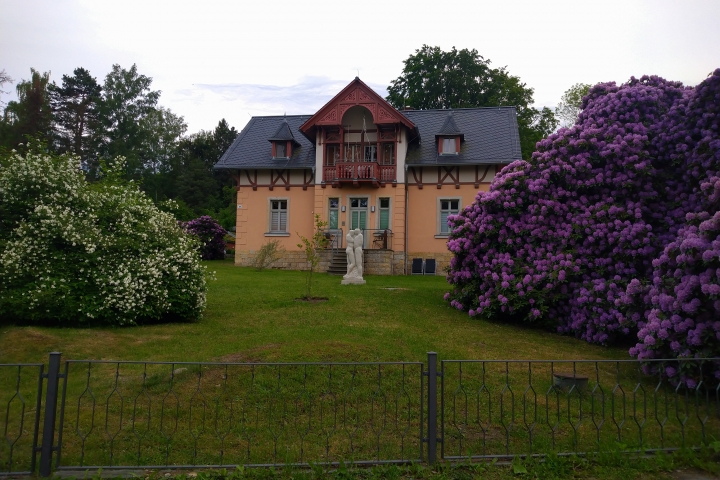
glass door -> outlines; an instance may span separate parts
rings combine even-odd
[[[359,229],[363,231],[363,247],[364,249],[367,242],[367,232],[365,231],[367,227],[367,218],[368,198],[350,198],[350,229]]]

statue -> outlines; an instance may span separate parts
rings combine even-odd
[[[363,268],[363,254],[362,250],[363,240],[363,235],[360,229],[349,230],[346,236],[347,248],[346,246],[347,264],[347,274],[343,276],[342,284],[366,284],[365,280],[362,278]]]
[[[355,247],[355,262],[359,277],[362,278],[363,272],[363,252],[362,248],[363,244],[363,236],[362,232],[359,228],[355,230],[356,232],[354,243]]]
[[[346,246],[347,266],[347,271],[344,277],[345,278],[349,277],[351,273],[355,268],[356,265],[354,249],[354,230],[350,230],[346,236],[346,240],[347,248]]]

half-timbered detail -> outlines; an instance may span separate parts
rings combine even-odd
[[[312,236],[315,214],[328,223],[326,235],[331,241],[330,248],[322,254],[321,268],[330,267],[335,253],[341,265],[344,257],[344,238],[349,230],[358,228],[364,231],[366,274],[409,274],[412,259],[436,260],[436,272],[442,272],[451,257],[446,246],[449,233],[447,218],[469,205],[480,191],[486,191],[501,167],[521,157],[515,109],[510,107],[446,110],[397,110],[357,78],[313,115],[253,117],[214,168],[230,170],[237,184],[236,265],[250,265],[258,251],[268,240],[279,241],[286,253],[275,267],[301,269],[307,266],[303,252],[297,248],[296,233],[308,237]],[[427,183],[438,188],[422,189]]]

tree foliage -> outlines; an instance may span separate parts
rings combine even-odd
[[[5,84],[9,83],[13,83],[13,78],[4,70],[6,69],[2,69],[1,71],[0,69],[0,94],[5,94],[10,92],[8,91],[3,90]],[[0,105],[4,105],[4,102],[0,101]]]
[[[55,154],[72,153],[80,157],[82,168],[90,181],[96,181],[104,174],[99,167],[103,161],[110,166],[118,155],[125,159],[124,179],[136,181],[162,210],[176,214],[180,220],[187,221],[208,214],[219,220],[227,230],[235,225],[235,182],[227,171],[213,171],[213,166],[239,133],[223,119],[212,130],[186,135],[187,125],[183,117],[158,104],[160,92],[152,89],[152,78],[142,75],[134,64],[128,69],[114,64],[101,86],[85,68],[76,68],[72,75],[63,75],[60,86],[49,82],[49,73],[43,74],[31,69],[31,79],[20,82],[18,101],[9,104],[0,118],[0,148],[17,149],[30,138],[37,138]],[[0,87],[13,80],[2,71]]]
[[[309,239],[297,233],[301,241],[297,245],[304,253],[309,266],[306,272],[305,294],[303,298],[307,300],[313,300],[312,292],[313,280],[313,275],[320,261],[320,251],[326,248],[330,240],[326,237],[325,232],[328,222],[322,220],[319,214],[315,214],[314,221],[315,224],[313,234]]]
[[[535,148],[535,144],[554,130],[557,125],[553,112],[547,108],[539,110],[532,106],[534,90],[522,82],[519,78],[508,73],[505,67],[499,68],[490,68],[491,61],[484,58],[474,49],[451,50],[446,52],[437,47],[423,46],[405,60],[402,74],[389,85],[387,100],[395,107],[401,109],[407,106],[418,109],[439,109],[508,106],[516,106],[522,153],[523,158],[529,158]]]
[[[49,99],[48,89],[50,77],[50,72],[41,73],[31,68],[31,76],[29,80],[22,80],[17,84],[16,89],[18,100],[8,102],[3,115],[2,138],[2,145],[9,148],[16,148],[22,143],[26,143],[29,136],[45,143],[50,143],[52,128],[52,112]]]
[[[64,325],[100,324],[127,325],[148,322],[199,318],[204,308],[206,291],[205,272],[196,249],[197,239],[181,230],[173,216],[158,210],[138,188],[122,179],[123,162],[119,158],[115,167],[104,166],[104,178],[93,184],[86,181],[76,156],[53,156],[38,150],[22,155],[15,153],[2,160],[0,171],[0,279],[0,318],[10,321]]]
[[[57,151],[61,153],[72,153],[80,157],[83,165],[87,166],[93,150],[93,141],[98,131],[99,113],[102,97],[101,98],[102,88],[86,69],[81,67],[74,69],[73,76],[63,75],[61,87],[54,84],[49,85],[50,105],[52,109]]]
[[[560,122],[560,127],[569,127],[575,124],[581,111],[582,100],[589,90],[592,85],[581,83],[577,83],[564,92],[558,105],[555,110],[555,116]]]
[[[104,95],[100,110],[100,122],[102,126],[102,135],[99,139],[99,148],[102,155],[109,159],[121,156],[125,158],[127,163],[127,169],[126,173],[129,178],[137,179],[141,178],[142,167],[141,152],[151,133],[144,127],[146,117],[154,111],[160,96],[160,92],[151,90],[152,78],[139,74],[135,65],[126,70],[116,63],[105,79],[103,89]]]
[[[446,297],[456,307],[487,318],[496,315],[553,325],[561,332],[573,334],[590,342],[607,343],[633,339],[640,332],[651,348],[636,347],[631,353],[658,351],[663,355],[683,356],[694,351],[695,337],[720,336],[720,323],[705,324],[701,335],[694,326],[705,314],[714,319],[720,317],[720,303],[717,296],[718,270],[712,267],[717,255],[715,218],[720,160],[720,112],[715,98],[720,94],[720,69],[693,90],[657,77],[634,78],[624,85],[599,84],[589,89],[576,125],[545,138],[530,161],[513,162],[495,178],[488,193],[479,193],[475,202],[449,221],[452,230],[448,246],[454,254],[448,278],[454,289]],[[690,320],[676,331],[688,339],[682,347],[657,349],[659,334],[652,335],[647,325],[657,326],[655,317],[671,323]]]

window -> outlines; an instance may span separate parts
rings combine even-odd
[[[386,165],[390,165],[394,164],[394,144],[390,143],[382,144],[381,162]]]
[[[288,157],[287,146],[287,142],[275,142],[275,158],[286,158]]]
[[[379,198],[379,221],[378,228],[381,230],[389,229],[390,227],[389,223],[390,213],[390,198]]]
[[[329,205],[328,228],[330,229],[338,229],[338,220],[339,198],[329,198]]]
[[[287,233],[287,200],[270,200],[271,213],[270,214],[270,224],[269,233]]]
[[[377,159],[377,146],[375,145],[366,145],[365,148],[365,153],[364,160],[367,162],[375,162]]]
[[[445,155],[452,154],[457,154],[457,144],[456,137],[443,137],[441,140],[441,154]]]
[[[340,161],[340,146],[336,144],[327,145],[326,152],[326,166],[333,166]]]
[[[352,198],[351,201],[351,207],[354,208],[367,208],[368,204],[368,199],[366,198]]]
[[[459,209],[460,199],[439,199],[439,227],[438,231],[440,236],[446,236],[449,234],[448,217],[451,215],[455,215],[459,213]]]
[[[361,161],[361,145],[357,144],[345,144],[345,161]]]

